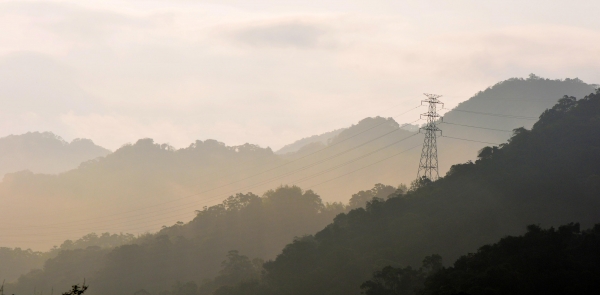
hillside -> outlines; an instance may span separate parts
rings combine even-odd
[[[290,144],[286,145],[275,152],[277,154],[283,155],[289,153],[296,152],[305,146],[311,144],[316,143],[320,143],[323,145],[327,145],[330,139],[336,136],[345,129],[342,128],[321,134],[308,137],[298,140]]]
[[[594,86],[577,79],[551,80],[531,75],[527,78],[512,78],[498,83],[482,91],[450,110],[439,110],[445,115],[441,127],[444,137],[438,138],[440,175],[445,175],[453,164],[476,159],[477,151],[491,143],[502,143],[511,137],[513,128],[531,128],[543,111],[551,107],[564,95],[580,98],[595,91]],[[423,139],[421,135],[407,138],[414,133],[404,129],[415,124],[423,125],[425,121],[421,120],[405,126],[391,118],[376,117],[363,119],[358,123],[347,128],[335,137],[331,138],[328,145],[317,143],[309,144],[295,152],[284,155],[286,159],[300,158],[326,148],[307,159],[325,160],[335,156],[322,166],[334,166],[345,163],[352,159],[376,151],[375,153],[339,168],[323,174],[317,179],[291,183],[316,190],[327,200],[347,201],[348,196],[357,191],[371,186],[375,183],[385,183],[397,185],[401,183],[408,184],[414,179],[421,151],[419,147]],[[410,112],[416,121],[425,108],[420,108]],[[343,153],[347,150],[351,150],[342,156],[334,157],[339,153]],[[353,173],[348,172],[359,170]]]
[[[444,122],[485,127],[497,129],[510,130],[521,127],[530,129],[544,111],[554,106],[559,99],[565,95],[581,98],[595,91],[594,86],[585,83],[578,79],[551,80],[538,77],[532,74],[528,79],[514,78],[498,83],[475,95],[444,114]],[[504,142],[511,137],[511,133],[495,132],[489,132],[492,130],[461,128],[449,125],[442,125],[444,129],[456,136],[467,136],[474,133],[482,140]],[[490,113],[502,116],[496,116],[486,115]],[[524,119],[534,117],[535,119]]]
[[[264,263],[266,272],[261,283],[247,284],[225,290],[219,294],[335,294],[360,294],[360,284],[368,279],[373,272],[387,265],[398,266],[419,265],[423,257],[436,253],[441,255],[446,262],[454,262],[461,254],[474,251],[481,245],[490,243],[504,236],[522,233],[526,225],[554,226],[579,221],[585,229],[600,221],[597,213],[600,207],[600,132],[600,91],[579,100],[567,97],[560,100],[552,109],[545,111],[531,129],[518,129],[506,144],[481,150],[476,161],[455,165],[445,177],[431,184],[423,183],[415,190],[403,195],[369,203],[365,209],[358,209],[337,216],[332,224],[313,236],[302,237],[287,245],[275,260]]]
[[[22,135],[10,135],[6,137],[0,138],[0,177],[4,176],[5,174],[24,170],[28,170],[37,173],[55,174],[67,171],[76,168],[83,162],[108,155],[111,151],[94,144],[90,139],[76,139],[69,143],[64,140],[60,137],[49,132],[30,132]]]
[[[587,230],[581,230],[578,223],[570,223],[554,228],[544,229],[537,225],[529,225],[525,234],[521,236],[508,236],[495,243],[482,246],[476,252],[461,256],[452,267],[444,268],[442,264],[443,258],[437,254],[425,257],[420,268],[387,266],[375,272],[372,278],[360,285],[364,295],[454,295],[459,294],[472,295],[505,294],[525,295],[532,294],[575,294],[579,295],[596,294],[600,289],[600,283],[597,279],[600,274],[600,223]]]
[[[137,234],[157,229],[164,225],[170,225],[180,220],[191,220],[194,216],[194,210],[201,210],[204,206],[218,204],[234,190],[250,185],[253,179],[242,180],[263,165],[275,165],[281,162],[269,149],[264,149],[251,145],[228,147],[214,140],[198,141],[183,149],[176,150],[165,144],[158,144],[149,139],[142,139],[132,145],[126,145],[105,157],[86,162],[77,168],[58,175],[36,174],[26,171],[6,175],[0,186],[0,200],[11,203],[11,207],[0,207],[0,221],[9,226],[1,229],[3,247],[34,247],[41,250],[47,249],[69,238],[79,237],[91,232],[127,232]],[[160,207],[169,217],[156,218],[157,205],[168,201],[168,205]],[[41,219],[46,221],[48,226],[31,226],[30,220]],[[85,220],[78,224],[72,224],[73,220]],[[192,195],[197,197],[193,199],[181,197]],[[224,185],[235,181],[235,185],[229,186]],[[204,195],[197,193],[204,191]]]
[[[434,273],[427,279],[424,294],[431,295],[456,294],[462,292],[473,295],[488,294],[596,294],[600,289],[600,282],[597,278],[600,274],[600,224],[596,224],[593,228],[581,231],[579,224],[572,223],[553,228],[543,229],[535,225],[528,226],[526,234],[517,237],[509,236],[494,244],[481,247],[477,252],[462,256],[450,267]]]
[[[284,245],[295,237],[312,233],[330,223],[336,215],[346,210],[342,204],[331,204],[323,203],[320,197],[311,191],[303,191],[297,187],[281,187],[267,192],[261,197],[250,193],[231,196],[219,205],[208,207],[196,212],[195,218],[189,223],[181,223],[164,228],[157,233],[144,235],[132,240],[122,238],[128,244],[117,248],[97,247],[107,244],[95,242],[96,247],[73,247],[93,239],[84,239],[74,242],[65,242],[54,257],[45,262],[43,268],[26,273],[15,282],[7,285],[6,291],[17,294],[24,294],[34,286],[39,290],[64,289],[83,278],[91,285],[90,294],[131,294],[142,289],[151,290],[154,295],[159,291],[169,290],[174,283],[192,281],[203,284],[204,289],[212,291],[211,279],[220,274],[222,262],[231,256],[230,250],[240,250],[233,257],[242,260],[242,254],[254,258],[262,264],[262,259],[273,259]],[[220,278],[230,283],[236,283],[236,278]]]
[[[37,250],[45,250],[67,239],[82,236],[90,232],[124,232],[139,234],[194,218],[193,211],[217,204],[232,194],[252,192],[259,194],[279,185],[294,185],[315,191],[327,202],[348,202],[353,193],[370,188],[378,182],[392,185],[409,184],[415,177],[423,138],[421,134],[408,131],[392,118],[373,117],[364,119],[340,132],[325,145],[316,143],[306,145],[294,152],[279,156],[269,149],[253,145],[229,146],[214,140],[196,141],[186,148],[175,149],[167,144],[156,143],[151,139],[142,139],[132,145],[126,145],[106,157],[86,162],[77,168],[58,175],[51,175],[23,172],[8,174],[0,184],[0,201],[11,203],[11,207],[0,207],[0,221],[11,226],[0,229],[3,247],[31,247]],[[530,104],[535,104],[537,108],[524,113],[517,113],[519,105],[507,100],[503,103],[514,105],[513,109],[499,109],[489,104],[479,109],[491,113],[507,112],[537,118],[542,111],[565,93],[577,95],[593,87],[578,80],[548,80],[532,77],[528,79],[511,79],[485,90],[469,100],[465,105],[490,100],[502,101],[518,94],[522,97],[532,97]],[[442,124],[445,137],[439,139],[440,174],[444,175],[453,163],[475,160],[477,151],[484,147],[485,143],[468,141],[502,142],[498,131]],[[509,136],[511,128],[523,126],[524,121],[515,118],[484,116],[504,121],[502,136]],[[473,118],[473,113],[457,112],[448,114],[445,123],[462,122],[458,118]],[[31,226],[40,217],[46,221],[47,227]],[[464,121],[480,127],[494,127],[479,121]],[[415,125],[422,110],[413,109]],[[535,118],[524,122],[532,124]],[[78,225],[71,224],[75,220],[80,221]],[[511,95],[501,96],[505,91]]]
[[[491,143],[503,143],[511,137],[513,129],[522,127],[530,129],[542,112],[552,107],[559,99],[565,95],[581,98],[595,91],[594,86],[585,83],[578,79],[551,80],[538,77],[532,74],[527,79],[513,78],[496,84],[482,91],[443,114],[443,122],[440,126],[445,137],[439,140],[440,174],[444,175],[453,164],[473,160],[478,150]],[[465,141],[453,138],[472,140],[480,142]]]
[[[314,235],[304,235],[320,228],[345,208],[339,204],[325,204],[317,194],[294,187],[284,187],[268,192],[261,197],[251,194],[238,194],[217,205],[199,210],[193,221],[166,227],[157,234],[142,236],[130,244],[110,250],[93,248],[61,252],[56,258],[47,261],[43,270],[30,272],[9,287],[22,293],[34,286],[47,290],[52,284],[66,286],[83,275],[93,282],[98,293],[130,294],[143,289],[155,293],[187,294],[180,289],[193,290],[192,294],[209,294],[220,286],[237,286],[220,288],[213,294],[359,294],[361,284],[370,278],[372,273],[388,265],[398,267],[419,265],[423,257],[439,253],[448,264],[460,256],[507,235],[521,234],[526,225],[554,226],[576,221],[586,228],[600,221],[597,213],[600,208],[600,134],[594,132],[600,128],[600,91],[581,100],[565,97],[551,109],[544,112],[531,129],[517,129],[506,144],[485,148],[479,153],[476,161],[455,165],[445,177],[433,183],[422,182],[407,193],[373,200],[365,207],[337,215],[333,222]],[[376,123],[394,130],[398,123],[388,119],[373,119],[365,123]],[[354,136],[367,129],[357,130],[349,129],[338,140]],[[270,259],[282,246],[283,250],[275,259],[262,264],[260,259]],[[369,194],[379,196],[377,185]],[[355,195],[355,200],[363,200],[362,192]],[[295,235],[293,242],[283,247]],[[391,191],[382,186],[381,191]]]
[[[104,233],[100,235],[90,233],[75,241],[69,240],[64,241],[61,245],[44,252],[28,249],[0,247],[0,276],[9,283],[14,281],[22,275],[27,273],[32,270],[42,268],[45,262],[49,259],[56,257],[60,251],[67,250],[85,249],[89,247],[98,248],[113,248],[133,241],[134,236],[129,234],[114,234]]]

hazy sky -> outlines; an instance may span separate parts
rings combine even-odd
[[[147,136],[182,148],[195,140],[213,138],[231,145],[249,142],[276,149],[299,138],[346,126],[366,116],[393,116],[419,104],[423,92],[441,93],[450,107],[498,81],[513,77],[526,77],[530,73],[549,78],[578,77],[589,83],[600,82],[600,1],[370,1],[198,0],[78,1],[0,1],[0,136],[35,131],[51,131],[69,140],[82,136],[113,150],[124,144]],[[400,122],[415,120],[418,114],[410,113],[397,118]]]

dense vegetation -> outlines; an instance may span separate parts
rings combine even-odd
[[[401,193],[406,191],[405,185],[398,188],[377,183],[372,189],[358,192],[351,197],[349,205],[345,206],[339,203],[322,203],[319,196],[311,192],[303,192],[297,187],[284,187],[269,191],[261,198],[250,193],[232,196],[221,204],[205,208],[197,213],[195,220],[188,224],[179,223],[171,227],[165,227],[158,235],[167,235],[175,240],[183,237],[194,240],[200,238],[218,240],[212,237],[221,232],[227,233],[228,238],[220,244],[212,243],[202,246],[203,251],[197,250],[198,255],[211,260],[212,266],[218,269],[218,264],[225,253],[224,249],[240,249],[254,257],[271,258],[295,235],[302,235],[317,231],[330,222],[336,214],[347,210],[365,206],[367,202],[375,198],[383,199],[396,192]],[[157,235],[146,235],[137,238],[130,234],[114,234],[104,233],[100,235],[92,233],[74,241],[68,240],[46,252],[34,251],[28,249],[0,247],[0,276],[10,282],[33,269],[41,269],[46,261],[56,257],[60,252],[62,256],[52,261],[67,260],[63,266],[44,272],[35,271],[27,275],[60,277],[60,273],[74,267],[78,260],[73,258],[84,253],[109,253],[112,249],[125,244],[155,244]],[[204,288],[211,290],[232,280],[219,278],[210,284],[205,284]],[[199,279],[207,279],[217,271],[213,270],[199,275]],[[63,279],[66,284],[71,277],[67,276]],[[37,284],[35,280],[26,282]],[[251,246],[247,241],[255,242]]]
[[[455,262],[453,267],[443,268],[438,262],[440,257],[431,256],[424,259],[422,268],[414,269],[410,267],[396,268],[389,266],[375,272],[372,278],[360,286],[366,295],[408,295],[412,294],[437,295],[468,294],[472,295],[531,294],[596,294],[600,289],[600,249],[600,223],[592,228],[581,232],[579,224],[571,223],[556,228],[543,229],[536,225],[528,225],[526,235],[515,237],[511,236],[503,238],[497,243],[481,247],[477,252],[462,256]]]
[[[259,289],[264,294],[359,294],[359,285],[375,271],[389,265],[395,267],[420,264],[418,259],[436,252],[449,261],[454,261],[462,253],[473,251],[480,245],[488,243],[508,234],[518,234],[527,224],[556,225],[577,221],[587,228],[600,220],[597,213],[600,208],[600,134],[600,91],[578,101],[571,97],[565,97],[551,109],[545,111],[531,130],[517,129],[509,142],[498,147],[489,147],[482,150],[477,161],[453,166],[445,178],[386,201],[377,199],[369,203],[365,209],[358,209],[337,216],[333,223],[315,235],[299,238],[287,246],[276,259],[265,263],[265,273],[260,282],[232,287],[227,294],[247,294]]]
[[[521,127],[530,129],[536,121],[519,119],[523,117],[537,117],[547,109],[551,107],[564,95],[581,98],[594,91],[594,87],[586,84],[577,78],[573,79],[568,78],[562,81],[545,79],[532,74],[527,79],[519,78],[513,78],[503,81],[475,94],[471,99],[461,102],[456,107],[444,114],[444,121],[454,123],[504,130],[510,130]],[[492,132],[486,129],[470,128],[449,124],[440,126],[448,136],[466,136],[472,139],[476,138],[483,141],[497,142],[501,143],[510,138],[510,133],[498,132]],[[480,113],[488,113],[499,114],[504,116],[491,116]]]
[[[16,283],[8,285],[7,290],[18,295],[27,292],[31,286],[36,286],[37,290],[49,290],[53,287],[66,288],[73,282],[85,278],[95,287],[88,292],[95,294],[132,294],[140,289],[170,292],[173,284],[176,290],[202,290],[207,295],[222,285],[231,285],[249,278],[257,278],[262,270],[262,259],[271,259],[294,237],[315,232],[331,222],[336,215],[347,210],[341,203],[323,203],[320,197],[311,191],[303,191],[297,187],[284,186],[267,192],[261,197],[251,193],[233,195],[220,204],[198,211],[195,219],[186,224],[180,223],[163,229],[156,234],[144,235],[116,248],[103,248],[96,246],[71,250],[67,247],[83,243],[79,241],[62,243],[65,248],[45,263],[42,270],[35,270],[19,278]],[[374,197],[381,190],[395,191],[393,187],[377,185],[375,190],[362,191],[359,198],[355,196],[355,203],[369,200],[368,196]]]
[[[30,249],[0,247],[0,272],[1,278],[10,282],[17,279],[21,275],[26,273],[33,269],[40,269],[48,259],[56,257],[62,250],[68,250],[85,249],[89,247],[108,249],[132,242],[135,237],[130,234],[117,234],[103,233],[99,235],[95,233],[90,233],[75,241],[69,240],[64,241],[61,245],[44,252],[40,251],[33,251]]]
[[[596,224],[593,228],[581,232],[579,224],[568,224],[559,227],[545,230],[535,225],[530,225],[525,236],[504,238],[495,244],[482,247],[475,253],[463,256],[456,261],[453,267],[443,269],[428,278],[425,285],[425,294],[437,295],[454,294],[462,292],[473,295],[488,294],[588,294],[597,294],[600,290],[600,224]]]
[[[600,198],[600,92],[596,92],[581,100],[566,96],[551,109],[545,111],[531,129],[517,128],[507,144],[481,149],[476,161],[453,166],[445,177],[435,182],[415,182],[410,190],[378,184],[372,189],[353,194],[348,207],[338,203],[326,203],[312,190],[303,190],[295,186],[284,186],[268,191],[260,197],[251,193],[233,195],[220,204],[199,210],[191,222],[165,227],[156,234],[142,236],[115,248],[90,247],[59,251],[56,256],[45,263],[43,269],[30,272],[6,287],[9,292],[19,294],[29,292],[34,285],[40,291],[67,287],[85,276],[94,287],[88,291],[94,294],[159,294],[163,295],[246,294],[278,295],[311,294],[360,294],[360,285],[377,272],[373,282],[388,276],[409,276],[409,286],[423,284],[429,274],[440,268],[439,254],[448,262],[508,234],[519,234],[527,224],[550,226],[579,221],[586,228],[599,221]],[[107,183],[120,177],[135,177],[137,183],[146,185],[148,175],[154,175],[156,167],[171,167],[160,171],[159,176],[172,180],[183,172],[168,163],[175,161],[180,164],[194,157],[201,162],[217,165],[219,158],[249,162],[258,167],[260,163],[255,156],[260,154],[276,162],[283,161],[270,151],[249,145],[235,148],[227,147],[215,141],[198,142],[189,148],[176,151],[165,145],[157,145],[148,139],[126,146],[102,160],[89,163],[65,177],[81,180],[82,171]],[[375,125],[382,127],[377,136],[399,128],[392,119],[372,118],[340,133],[331,143],[355,136]],[[103,171],[116,171],[125,164],[137,172],[124,170],[108,179],[100,177]],[[161,191],[161,183],[152,183],[144,189]],[[302,157],[303,150],[295,155],[288,155],[285,161]],[[421,264],[423,257],[427,257],[422,269],[407,267]],[[11,185],[28,183],[23,179]],[[386,138],[383,145],[397,138]],[[147,162],[148,156],[158,161]],[[360,149],[349,154],[361,154]]]
[[[260,194],[280,184],[297,185],[305,189],[311,189],[327,201],[347,202],[350,195],[378,183],[396,185],[413,181],[423,138],[401,128],[394,118],[373,117],[364,119],[352,126],[318,139],[326,142],[304,146],[292,154],[278,155],[269,149],[252,145],[228,146],[215,140],[199,140],[186,147],[178,149],[146,139],[125,145],[106,157],[84,163],[76,169],[57,175],[51,175],[22,172],[8,174],[0,184],[0,199],[12,206],[0,206],[0,220],[12,226],[0,229],[4,247],[32,247],[36,249],[48,249],[61,240],[41,237],[77,237],[92,231],[128,232],[138,234],[194,218],[193,210],[212,205],[237,192],[254,192]],[[593,87],[576,79],[550,80],[533,77],[526,79],[511,79],[484,90],[446,114],[445,122],[509,130],[505,132],[446,124],[442,125],[445,137],[439,139],[441,174],[447,172],[452,164],[476,159],[476,152],[486,144],[448,138],[453,137],[500,143],[509,138],[511,129],[522,127],[530,128],[534,121],[510,117],[498,117],[457,111],[464,110],[536,117],[545,109],[550,107],[564,94],[580,97],[592,91]],[[38,229],[28,226],[42,219],[48,224],[68,223],[73,220],[84,220],[95,219],[93,224],[82,222],[74,227],[87,230],[67,230],[58,228]],[[403,123],[415,121],[423,110],[418,108],[420,97],[415,97],[414,103],[397,108],[394,112],[398,115],[414,108],[400,117]],[[152,210],[143,209],[168,201],[163,211],[157,214],[155,222],[138,222],[139,217],[123,213],[134,210],[149,221]],[[21,235],[27,235],[29,243],[25,244],[18,240]],[[116,215],[119,222],[102,216]],[[195,195],[182,201],[181,196]]]

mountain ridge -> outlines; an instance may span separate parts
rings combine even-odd
[[[234,295],[296,295],[319,294],[344,295],[359,294],[361,283],[370,278],[373,272],[389,265],[396,267],[419,264],[424,257],[438,252],[448,264],[460,256],[507,235],[521,234],[527,224],[546,226],[565,224],[577,219],[584,228],[599,222],[597,212],[600,206],[600,134],[589,131],[600,129],[600,90],[580,100],[565,96],[552,108],[544,112],[530,130],[518,127],[506,144],[486,147],[477,153],[477,160],[454,165],[446,176],[434,182],[425,179],[415,182],[408,193],[399,190],[385,198],[374,198],[363,207],[336,215],[332,222],[313,235],[298,235],[280,251],[276,258],[263,264],[260,259],[251,259],[245,253],[257,254],[256,250],[273,243],[260,243],[286,234],[291,239],[289,230],[283,230],[280,226],[300,226],[301,220],[310,214],[308,223],[312,226],[329,218],[341,209],[338,204],[324,204],[314,192],[296,187],[280,187],[259,197],[250,193],[231,196],[224,203],[199,210],[193,222],[176,224],[162,229],[159,233],[142,236],[137,242],[109,250],[90,248],[63,252],[46,263],[43,270],[30,272],[9,286],[12,290],[29,290],[32,285],[47,288],[58,282],[64,285],[74,280],[76,275],[86,275],[97,289],[91,293],[129,294],[142,290],[180,295],[183,286],[193,294]],[[205,279],[198,268],[210,262],[213,276],[219,253],[227,257],[215,279]],[[377,185],[370,194],[394,190]],[[169,280],[182,279],[172,290],[168,291]],[[236,242],[243,252],[234,249]],[[250,220],[262,220],[257,225]],[[362,199],[360,191],[355,200]],[[235,233],[242,229],[242,236]]]
[[[9,208],[0,208],[0,215],[18,228],[36,218],[44,218],[50,223],[68,222],[69,218],[85,220],[92,218],[102,219],[90,231],[130,232],[136,234],[154,230],[163,225],[193,218],[193,210],[217,204],[232,194],[251,191],[262,193],[278,185],[296,185],[317,192],[325,202],[347,202],[353,194],[381,182],[396,187],[403,183],[408,184],[415,179],[422,140],[416,133],[402,129],[399,123],[389,118],[376,117],[364,119],[340,132],[325,145],[314,144],[284,155],[276,155],[271,149],[249,144],[231,147],[214,140],[196,141],[186,148],[176,149],[167,144],[155,142],[151,139],[143,139],[133,144],[127,145],[104,157],[82,163],[75,169],[56,175],[29,173],[10,173],[0,184],[0,199],[13,205]],[[450,170],[451,164],[476,160],[477,151],[486,146],[485,142],[502,142],[509,137],[513,129],[534,124],[531,120],[525,122],[519,119],[456,112],[447,114],[447,122],[482,127],[497,127],[482,124],[481,118],[495,118],[505,129],[499,137],[498,131],[442,124],[444,136],[437,141],[441,176]],[[549,80],[531,77],[527,79],[510,79],[491,87],[475,96],[475,101],[492,97],[490,91],[504,92],[513,87],[532,98],[528,103],[537,105],[535,111],[541,110],[567,92],[578,95],[594,87],[577,80]],[[4,246],[22,246],[46,249],[66,239],[84,235],[90,232],[72,231],[52,242],[47,240],[24,245],[13,241],[14,231],[0,230],[0,234],[6,235]],[[147,222],[135,227],[136,217],[127,217],[126,212],[133,211],[142,216],[150,214],[152,206],[170,204],[163,209],[174,217],[163,222]],[[102,215],[119,215],[121,225],[117,227]],[[500,113],[507,110],[495,110],[491,104],[484,104],[488,113]],[[28,233],[37,238],[39,233],[27,228]],[[512,104],[511,108],[520,108],[519,104]]]
[[[67,171],[78,167],[80,163],[99,157],[107,156],[111,151],[95,144],[91,139],[76,138],[70,142],[66,141],[61,137],[51,132],[28,132],[28,133],[17,135],[9,135],[0,139],[0,176],[13,172],[24,170],[29,170],[36,173],[42,173],[55,174]]]

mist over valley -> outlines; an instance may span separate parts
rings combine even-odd
[[[62,1],[50,0],[42,2],[6,1],[0,3],[0,81],[0,294],[67,295],[422,295],[595,294],[600,291],[600,97],[599,81],[600,23],[588,14],[600,8],[594,1],[468,2],[404,2],[227,0],[223,1]]]

